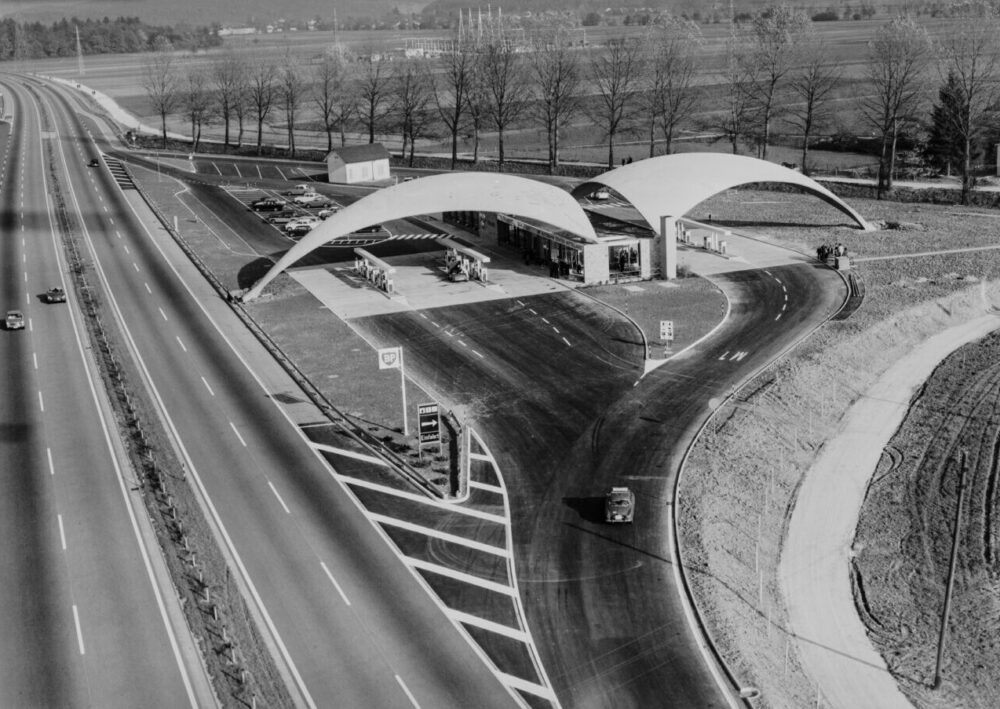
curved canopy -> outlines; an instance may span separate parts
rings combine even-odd
[[[588,241],[597,242],[596,234],[586,214],[575,199],[565,190],[544,183],[510,175],[479,173],[453,173],[428,176],[379,190],[340,210],[310,232],[286,253],[244,296],[244,300],[254,299],[273,278],[308,253],[341,237],[374,224],[417,215],[448,211],[470,211],[499,212],[537,220],[581,236]]]
[[[615,190],[634,206],[654,230],[659,230],[660,218],[664,216],[681,217],[707,198],[730,188],[754,182],[774,182],[792,184],[818,197],[847,215],[865,231],[872,229],[859,214],[839,198],[814,180],[796,171],[771,162],[749,157],[720,153],[693,152],[649,158],[616,168],[590,179],[573,190],[574,196],[582,196],[594,192],[594,182]]]

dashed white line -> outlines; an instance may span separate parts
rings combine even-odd
[[[35,371],[36,370],[38,370],[38,364],[37,355],[34,351],[32,354],[33,363]]]
[[[395,675],[395,677],[400,686],[413,706],[420,709],[420,706],[402,679],[399,675]]]
[[[130,252],[129,248],[126,243],[123,247],[126,253],[126,254],[130,254]]]
[[[780,318],[782,317],[782,313],[779,313],[775,318],[774,320],[776,321],[781,319]]]
[[[47,447],[46,451],[49,468],[51,476],[54,476],[55,472],[51,450],[52,449]]]
[[[529,309],[529,312],[535,315],[539,315],[538,314],[534,309]]]
[[[446,330],[446,334],[450,337],[454,337],[455,335],[455,334],[451,332]]]
[[[556,334],[560,334],[560,332],[557,328],[553,326],[552,328]]]
[[[119,231],[116,230],[115,233],[116,237],[119,239],[123,238],[122,237]]]
[[[152,293],[150,286],[149,287],[148,283],[144,282],[144,286],[149,294],[153,294]]]
[[[168,320],[167,316],[163,310],[161,309],[163,308],[158,308],[159,312],[164,320]]]
[[[40,389],[38,392],[38,397],[40,409],[43,413],[44,411],[44,406],[43,395]]]
[[[180,346],[184,352],[188,352],[186,347],[179,336],[176,336],[176,339]]]
[[[268,480],[268,484],[274,495],[285,512],[286,514],[290,514],[290,510],[284,502],[282,498],[272,483]]]
[[[541,320],[546,324],[550,324],[550,323],[546,318],[542,317]]]
[[[85,649],[81,626],[77,606],[75,603],[72,607],[76,632],[77,634],[79,651],[81,655],[85,655]]]
[[[440,328],[440,325],[434,321],[431,321],[431,324],[436,327]]]
[[[203,382],[210,395],[214,397],[215,396],[214,392],[204,376],[202,376],[201,379]]]
[[[133,266],[136,272],[139,272],[140,270],[137,264],[138,263],[133,262]]]
[[[472,352],[480,358],[483,359],[485,359],[484,355],[479,352],[475,350],[471,350]]]
[[[456,341],[462,346],[464,347],[468,347],[468,345],[461,340]]]
[[[564,337],[562,337],[563,342],[564,341],[567,346],[572,346],[570,342]]]
[[[421,312],[422,313],[418,313],[420,317],[421,317],[424,319],[429,319],[427,315]]]
[[[236,436],[244,447],[248,447],[245,441],[239,432],[234,423],[230,422],[231,427]]]
[[[57,514],[58,524],[62,550],[65,551],[67,550],[67,544],[64,529],[63,519],[61,514]]]
[[[321,562],[321,567],[336,589],[342,598],[346,605],[350,606],[352,604],[341,587],[332,574],[324,562]]]

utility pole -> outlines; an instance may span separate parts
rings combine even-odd
[[[946,587],[946,592],[939,634],[933,683],[933,689],[939,689],[941,680],[940,675],[953,594],[954,578],[957,562],[965,485],[968,467],[966,451],[962,450],[960,457],[960,475],[952,544],[951,555]]]

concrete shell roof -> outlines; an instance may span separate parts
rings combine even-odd
[[[252,300],[278,274],[315,249],[370,225],[417,215],[449,211],[469,211],[500,212],[533,219],[576,234],[593,243],[597,243],[597,237],[586,214],[575,199],[565,190],[540,182],[510,175],[483,173],[450,173],[428,176],[375,191],[331,216],[294,245],[244,296],[244,300]]]
[[[857,212],[820,184],[796,171],[771,162],[749,157],[720,153],[691,152],[645,159],[611,170],[591,179],[574,189],[573,195],[581,196],[594,192],[594,182],[611,188],[631,203],[655,231],[659,231],[661,216],[681,217],[707,198],[733,187],[756,182],[775,182],[795,185],[816,196],[847,215],[866,231],[872,229]]]

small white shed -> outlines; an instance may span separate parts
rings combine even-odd
[[[390,179],[389,152],[380,142],[371,144],[343,147],[332,150],[326,157],[329,183],[337,184],[353,184]]]

